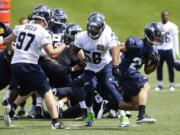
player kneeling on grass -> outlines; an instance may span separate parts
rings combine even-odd
[[[163,36],[163,30],[161,26],[157,23],[150,23],[145,26],[144,32],[145,38],[141,39],[134,37],[129,37],[126,41],[125,43],[119,45],[119,49],[117,49],[117,57],[119,57],[119,52],[123,52],[120,65],[114,65],[113,68],[113,73],[117,80],[119,81],[120,85],[124,91],[124,97],[126,101],[121,104],[120,108],[125,110],[130,109],[135,110],[139,110],[139,114],[136,122],[137,124],[146,123],[155,123],[156,119],[148,117],[145,112],[146,102],[147,104],[148,93],[150,89],[150,85],[148,83],[148,79],[142,75],[139,71],[139,70],[142,66],[144,63],[144,71],[147,75],[151,73],[155,70],[158,65],[159,60],[159,56],[157,52],[153,47],[153,45],[158,45],[162,44]]]
[[[58,115],[57,111],[56,102],[51,90],[46,76],[38,64],[38,61],[40,53],[43,48],[50,57],[53,58],[57,57],[65,48],[66,46],[67,45],[63,44],[59,47],[55,49],[53,49],[51,38],[49,34],[45,29],[46,26],[47,28],[47,23],[50,15],[48,6],[40,5],[34,9],[32,14],[32,18],[35,22],[24,25],[16,27],[11,35],[4,39],[4,41],[1,41],[4,45],[9,46],[16,38],[16,48],[11,62],[12,78],[16,80],[22,89],[19,96],[16,99],[12,104],[7,106],[7,111],[5,116],[4,117],[6,124],[9,124],[9,115],[13,117],[15,110],[19,104],[23,102],[28,96],[32,91],[37,90],[37,92],[43,95],[47,106],[47,108],[51,116],[52,122],[52,129],[64,128],[64,126],[58,119]]]

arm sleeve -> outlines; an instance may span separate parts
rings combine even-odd
[[[21,27],[20,26],[16,26],[14,30],[13,29],[13,33],[17,36],[19,35],[20,29]]]
[[[173,47],[173,53],[175,60],[176,58],[180,59],[179,46],[179,39],[178,35],[179,31],[178,32],[178,27],[176,26],[173,31],[172,35]]]
[[[126,41],[125,44],[125,48],[126,46],[127,51],[131,52],[135,52],[140,50],[143,46],[143,45],[142,41],[137,39],[133,37],[129,37]]]
[[[120,42],[118,38],[115,34],[114,32],[111,32],[110,38],[109,41],[110,41],[108,45],[108,49],[111,49],[117,46]]]
[[[52,44],[52,40],[50,34],[46,31],[43,32],[41,38],[42,36],[41,45],[42,46],[48,44]]]
[[[78,34],[75,36],[74,45],[75,46],[78,48],[83,48],[81,46],[80,39],[80,35]]]

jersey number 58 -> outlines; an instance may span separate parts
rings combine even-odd
[[[85,57],[88,62],[95,64],[99,64],[100,63],[102,59],[101,58],[101,53],[97,52],[92,52],[84,50]]]

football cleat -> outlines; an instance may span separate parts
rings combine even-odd
[[[171,91],[175,91],[175,87],[171,85],[170,87],[169,85],[169,90]]]
[[[97,119],[101,119],[103,115],[104,111],[106,107],[106,104],[109,102],[107,100],[103,100],[101,104],[101,107],[97,115]]]
[[[11,125],[11,121],[12,123],[11,118],[9,114],[10,110],[7,106],[5,109],[4,117],[3,115],[4,122],[6,126],[6,127],[10,127]]]
[[[52,123],[51,128],[52,129],[64,129],[65,127],[63,123],[62,122],[58,122],[56,123]]]
[[[16,116],[23,117],[21,116],[25,116],[26,113],[25,110],[19,110]]]
[[[156,119],[150,117],[150,116],[145,115],[141,118],[139,118],[136,120],[136,124],[144,124],[142,123],[152,124],[156,123]]]
[[[129,127],[129,123],[130,125],[129,120],[127,116],[120,116],[120,125],[118,125],[122,128]]]
[[[153,90],[157,91],[161,91],[163,88],[163,86],[159,85]]]
[[[81,115],[73,120],[77,121],[80,121],[84,120],[87,116],[87,109],[83,109],[82,107],[81,111]]]
[[[85,124],[86,127],[91,127],[93,123],[94,119],[95,118],[94,113],[90,112],[87,114],[87,116]]]
[[[38,119],[44,118],[44,110],[42,106],[41,105],[37,105],[35,109],[36,111],[36,118],[40,118]]]

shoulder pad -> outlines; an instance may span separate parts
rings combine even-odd
[[[126,40],[125,45],[128,51],[133,50],[131,51],[136,51],[141,48],[143,47],[143,41],[142,40],[135,37],[130,37]]]

